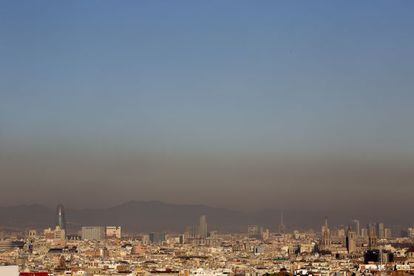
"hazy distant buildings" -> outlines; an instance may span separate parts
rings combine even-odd
[[[121,227],[119,226],[107,226],[106,229],[106,238],[114,238],[121,239],[122,234],[121,231]]]
[[[379,239],[383,239],[385,236],[385,232],[384,223],[378,223],[377,226],[377,231],[378,237]]]
[[[361,236],[360,229],[360,224],[359,220],[355,219],[351,222],[353,222],[353,226],[352,228],[358,238],[359,237]]]
[[[145,234],[143,235],[142,235],[141,239],[141,243],[144,245],[149,245],[150,243],[150,238],[149,234]]]
[[[247,231],[249,239],[250,238],[260,238],[260,227],[257,225],[248,225]]]
[[[62,228],[65,232],[67,231],[66,226],[66,220],[64,208],[62,204],[60,204],[57,206],[56,213],[56,225],[60,227],[61,230]]]
[[[360,236],[365,239],[368,237],[368,229],[367,228],[363,228],[362,227]]]
[[[199,220],[198,233],[199,237],[204,239],[207,238],[208,234],[207,220],[205,215],[202,215]]]
[[[413,238],[414,238],[414,227],[410,227],[407,229],[407,233],[406,233],[408,237]],[[405,236],[404,234],[403,236]]]
[[[345,228],[342,228],[342,227],[336,230],[336,237],[341,240],[344,240],[346,237],[346,232]]]
[[[392,237],[392,233],[390,228],[385,228],[384,231],[384,238],[387,239],[388,239]]]
[[[349,228],[346,234],[346,247],[349,254],[350,254],[355,252],[357,247],[356,244],[356,233],[350,229]]]
[[[149,239],[152,244],[160,244],[165,241],[166,241],[166,234],[162,232],[151,232],[149,235]]]
[[[268,240],[270,237],[270,230],[268,229],[266,229],[262,231],[261,234],[261,239],[264,241]]]
[[[83,226],[81,230],[81,236],[82,240],[98,240],[96,241],[104,240],[105,238],[106,230],[105,232],[105,227],[99,226]]]
[[[197,227],[193,225],[191,226],[187,226],[185,230],[184,235],[186,239],[192,239],[196,238],[197,234],[197,229],[196,229]]]
[[[329,250],[331,245],[331,235],[330,230],[328,226],[328,222],[327,218],[325,218],[325,222],[323,226],[322,225],[321,234],[322,238],[321,239],[321,249],[324,250]]]
[[[286,227],[284,223],[284,215],[282,211],[280,215],[280,220],[279,229],[278,229],[280,234],[284,234],[286,231]]]
[[[376,247],[377,243],[377,237],[375,225],[371,224],[369,224],[368,229],[368,245],[369,249],[372,249]]]

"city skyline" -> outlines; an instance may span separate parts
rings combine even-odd
[[[210,0],[206,1],[108,0],[31,1],[1,0],[0,5],[0,276],[318,276],[379,275],[402,276],[414,275],[414,225],[412,203],[414,188],[414,0],[345,1]]]
[[[202,205],[181,205],[152,201],[131,201],[122,204],[100,209],[65,209],[65,219],[62,220],[55,208],[50,208],[40,205],[20,205],[12,207],[0,207],[0,229],[9,229],[22,230],[30,228],[39,229],[56,225],[62,230],[70,234],[76,232],[84,225],[112,225],[119,224],[128,232],[132,233],[144,231],[166,231],[179,232],[183,230],[183,225],[191,226],[190,232],[200,236],[207,236],[206,217],[209,217],[209,224],[213,231],[230,232],[243,232],[248,225],[260,225],[272,231],[283,234],[294,230],[309,231],[317,231],[325,219],[325,229],[328,218],[333,229],[350,227],[358,236],[372,227],[373,223],[377,223],[374,230],[385,235],[385,225],[395,234],[400,233],[413,225],[410,211],[399,214],[405,218],[403,219],[378,215],[364,216],[356,212],[353,217],[345,213],[333,213],[325,212],[325,216],[320,216],[320,212],[297,210],[283,210],[284,218],[282,228],[279,220],[280,210],[262,210],[251,212],[244,212],[228,209],[218,208]],[[58,210],[64,207],[59,203]],[[198,224],[194,224],[195,220],[199,220]]]
[[[359,210],[368,216],[365,206],[375,206],[378,213],[391,216],[391,205],[396,210],[408,209],[414,189],[413,72],[414,20],[410,12],[414,5],[407,1],[379,1],[374,5],[357,1],[342,3],[327,3],[323,1],[278,3],[269,0],[261,3],[212,1],[196,4],[189,0],[180,3],[140,2],[127,1],[123,6],[113,2],[77,1],[59,4],[49,1],[22,4],[4,0],[0,21],[0,35],[4,38],[0,47],[0,161],[1,205],[31,204],[36,203],[52,206],[61,203],[71,208],[102,208],[133,200],[156,200],[180,204],[201,204],[238,210],[283,209],[294,203],[324,214],[323,210],[354,213]]]
[[[95,224],[89,220],[84,224],[79,225],[76,230],[65,231],[62,227],[63,223],[64,206],[59,204],[54,215],[55,223],[47,228],[0,229],[0,273],[8,276],[89,275],[128,275],[133,276],[170,275],[179,276],[202,275],[208,276],[243,275],[247,276],[306,275],[310,272],[323,275],[357,273],[385,273],[393,275],[410,275],[414,269],[413,261],[414,257],[414,228],[410,226],[397,230],[382,222],[370,222],[361,228],[359,219],[350,220],[348,225],[333,225],[326,216],[321,225],[321,232],[310,229],[305,230],[270,229],[260,224],[252,224],[244,225],[244,230],[233,232],[219,230],[207,223],[208,216],[199,211],[195,212],[191,225],[177,231],[163,230],[135,231],[125,230],[121,220],[117,225],[102,223]],[[284,225],[282,212],[279,225]],[[239,266],[242,257],[244,266]]]

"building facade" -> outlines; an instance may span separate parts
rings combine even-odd
[[[99,226],[83,226],[81,232],[82,241],[83,240],[104,240],[105,238],[105,227]]]

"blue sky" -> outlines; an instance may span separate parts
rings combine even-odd
[[[200,153],[279,153],[300,155],[315,154],[376,154],[398,158],[412,157],[414,146],[414,67],[414,3],[409,1],[21,1],[1,1],[0,8],[0,147],[9,151],[67,151],[87,149],[101,151]]]
[[[124,135],[144,141],[146,146],[186,147],[180,141],[195,149],[209,143],[211,148],[245,147],[249,144],[273,148],[284,147],[286,142],[297,141],[306,150],[305,144],[323,140],[326,136],[337,145],[349,142],[331,136],[330,131],[341,132],[364,145],[380,134],[390,138],[407,147],[404,137],[414,138],[411,130],[413,94],[414,20],[411,15],[413,4],[409,1],[310,1],[305,3],[300,1],[208,1],[204,2],[188,1],[70,1],[57,3],[53,1],[4,1],[2,5],[0,20],[1,95],[1,119],[3,135],[25,135],[30,139],[47,137],[56,142],[68,135],[85,142],[99,136],[114,136],[109,139],[114,143]],[[131,147],[139,147],[139,141],[131,141]]]

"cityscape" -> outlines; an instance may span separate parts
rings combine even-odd
[[[118,225],[86,225],[76,230],[68,231],[65,209],[60,203],[56,209],[55,224],[46,229],[2,230],[0,238],[0,275],[44,276],[51,275],[204,275],[359,275],[383,274],[400,275],[409,274],[414,271],[414,227],[402,228],[400,233],[396,233],[387,225],[381,222],[363,224],[357,218],[342,226],[330,225],[328,218],[324,218],[320,229],[298,230],[289,229],[282,212],[273,229],[265,228],[260,225],[246,225],[244,232],[221,232],[209,227],[207,215],[200,215],[193,225],[187,226],[179,233],[160,232],[132,233]]]
[[[0,0],[0,276],[377,276],[414,276],[414,0],[94,0]]]

